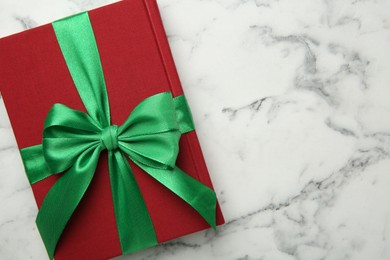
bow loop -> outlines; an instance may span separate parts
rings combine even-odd
[[[178,131],[179,129],[178,123],[176,117],[176,113],[175,106],[171,92],[163,92],[149,97],[140,102],[133,110],[125,122],[118,128],[118,135],[123,137],[122,140],[126,137],[131,137],[140,135],[157,134],[170,131]]]
[[[75,162],[82,152],[97,146],[100,145],[100,135],[101,129],[100,125],[87,114],[83,112],[75,110],[61,104],[54,104],[48,114],[45,121],[45,127],[43,133],[43,154],[49,170],[53,173],[60,173],[70,168]]]
[[[141,135],[133,137],[127,138],[124,142],[120,136],[119,138],[119,146],[122,151],[126,154],[134,161],[148,166],[153,168],[164,169],[174,169],[179,150],[178,142],[180,137],[180,133],[176,131],[172,131],[164,133],[148,135]]]
[[[118,128],[118,139],[120,149],[125,153],[133,160],[153,168],[166,169],[174,169],[176,160],[179,150],[179,142],[180,136],[179,127],[176,118],[176,112],[172,95],[170,92],[163,92],[147,98],[137,105],[123,125]]]

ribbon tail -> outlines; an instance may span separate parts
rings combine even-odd
[[[99,156],[101,150],[97,147],[92,147],[81,154],[74,164],[51,188],[45,198],[39,210],[36,221],[37,226],[44,243],[50,259],[53,259],[57,244],[65,227],[85,193],[92,180],[97,164]]]
[[[109,151],[109,166],[110,178],[115,214],[121,247],[123,254],[127,254],[158,244],[154,228],[143,198],[130,166],[127,160],[119,150],[115,151]]]
[[[171,170],[153,168],[142,164],[137,164],[137,165],[162,184],[169,189],[196,210],[211,227],[215,230],[216,228],[216,205],[217,201],[215,191],[190,176],[177,167],[176,167]]]

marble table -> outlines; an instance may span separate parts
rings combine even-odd
[[[390,259],[390,11],[390,1],[374,0],[161,0],[158,2],[178,71],[191,107],[201,144],[227,223],[215,232],[211,230],[194,234],[117,260],[132,259],[265,259],[291,260],[296,259]],[[23,170],[19,154],[3,104],[0,99],[0,259],[48,259],[34,223],[37,208]],[[108,4],[110,0],[34,0],[0,0],[0,37],[7,36],[82,11]]]

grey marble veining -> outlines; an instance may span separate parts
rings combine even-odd
[[[279,259],[283,260],[356,259],[390,259],[390,155],[390,24],[390,2],[383,0],[207,0],[159,0],[158,4],[179,74],[192,111],[201,144],[227,223],[215,232],[211,230],[201,232],[128,256],[123,256],[115,259]],[[46,255],[34,223],[37,210],[20,159],[10,125],[2,104],[0,113],[0,259],[45,259]],[[10,35],[72,14],[106,4],[113,1],[62,0],[56,1],[0,0],[0,36]]]

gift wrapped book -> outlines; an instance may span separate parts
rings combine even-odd
[[[36,222],[49,256],[56,259],[103,259],[133,252],[191,233],[219,225],[224,222],[201,151],[192,120],[191,114],[178,78],[155,0],[126,0],[88,12],[83,13],[0,40],[0,87],[22,157],[26,172],[39,208]]]

